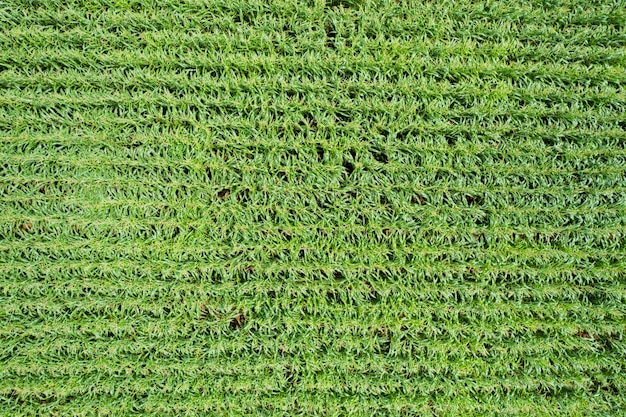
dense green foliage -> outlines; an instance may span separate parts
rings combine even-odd
[[[618,415],[626,409],[626,6],[623,1],[368,1],[92,0],[88,1],[12,0],[0,2],[0,415],[326,415],[403,416],[514,415]]]

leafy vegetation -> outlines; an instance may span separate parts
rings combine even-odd
[[[0,3],[0,398],[0,415],[266,415],[305,416],[618,415],[626,409],[626,147],[626,8],[623,1],[355,1],[89,0],[85,1],[11,0]]]

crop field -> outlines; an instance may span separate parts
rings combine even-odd
[[[454,1],[334,0],[4,0],[0,2],[0,416],[508,416],[626,416],[626,2],[586,0]]]

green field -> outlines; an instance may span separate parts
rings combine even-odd
[[[626,2],[585,0],[455,1],[371,0],[91,0],[87,1],[7,0],[0,1],[0,416],[263,416],[613,416],[626,415]]]

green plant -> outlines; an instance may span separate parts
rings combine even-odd
[[[626,408],[625,279],[626,168],[625,16],[620,2],[567,1],[259,1],[89,1],[11,0],[0,6],[0,415],[176,415],[462,416],[473,415],[618,415]]]

